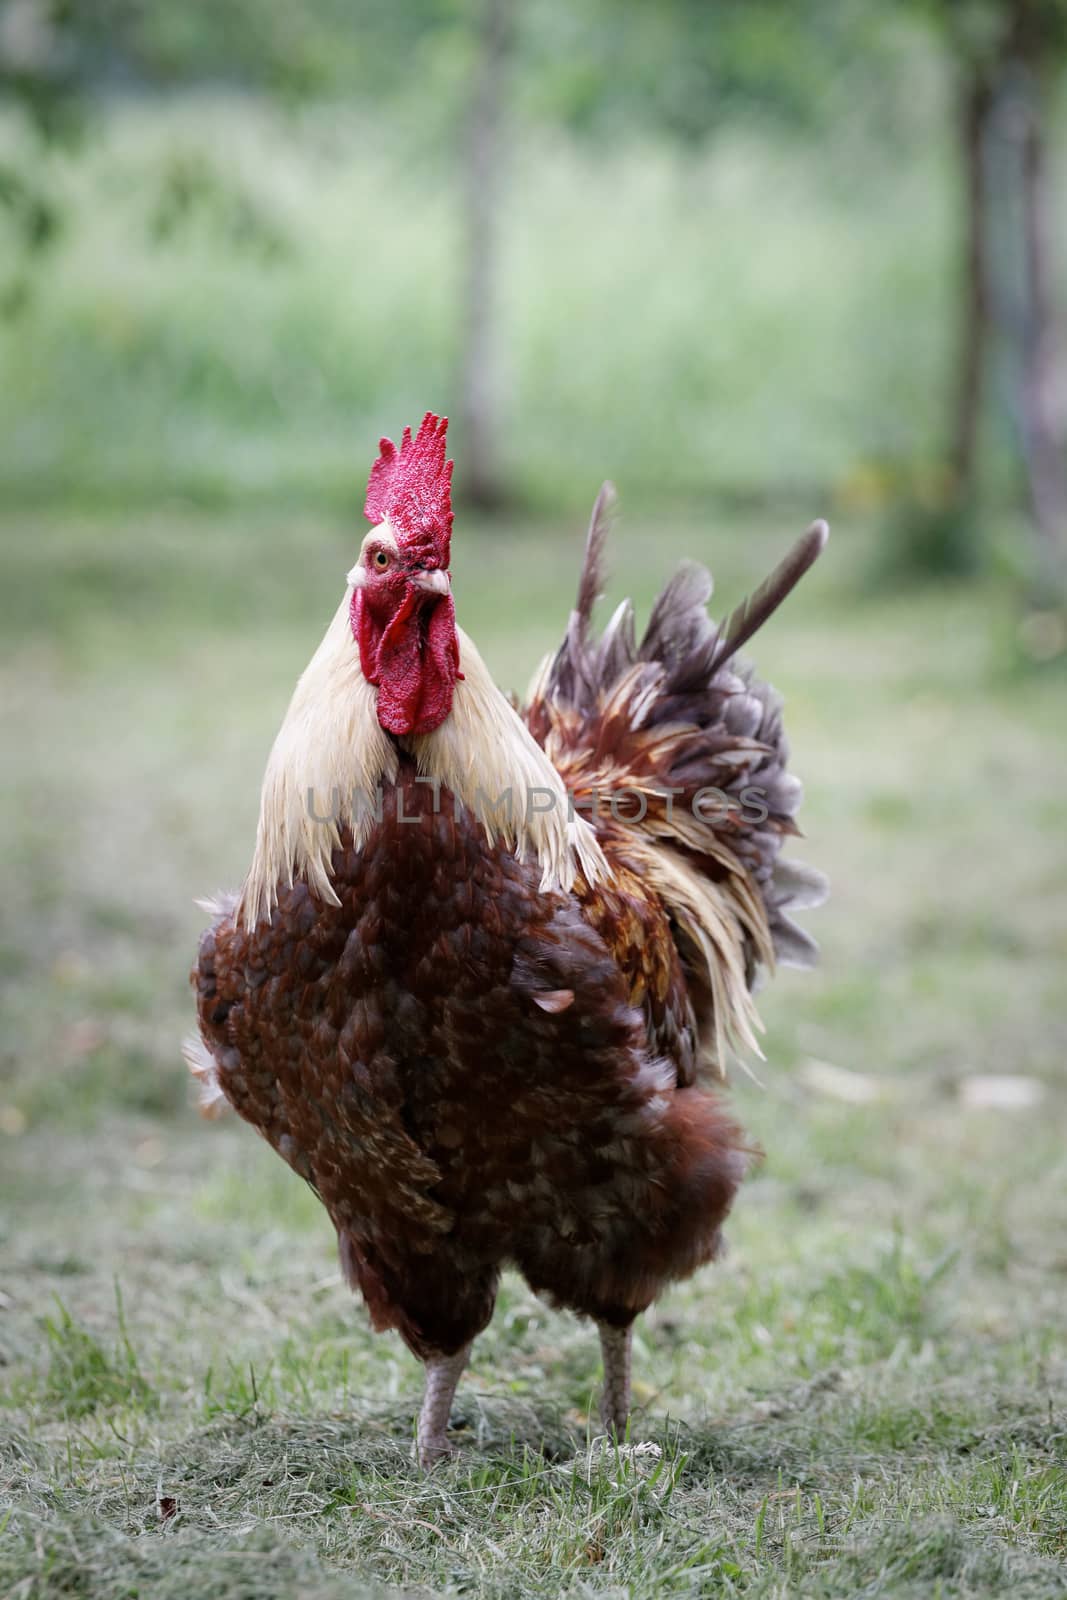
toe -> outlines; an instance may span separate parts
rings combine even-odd
[[[425,1437],[419,1440],[417,1450],[419,1465],[425,1471],[430,1470],[441,1462],[453,1457],[457,1453],[444,1434]]]

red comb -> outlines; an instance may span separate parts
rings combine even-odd
[[[410,427],[404,429],[399,449],[389,437],[380,439],[380,453],[370,472],[364,513],[374,526],[388,519],[403,550],[428,564],[447,569],[450,555],[450,540],[453,517],[450,494],[453,461],[445,459],[445,442],[448,420],[428,411],[413,441]]]

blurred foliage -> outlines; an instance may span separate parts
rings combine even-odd
[[[1067,0],[909,0],[916,12],[944,33],[951,47],[951,57],[958,66],[992,63],[1003,48],[1006,36],[1012,35],[1020,48],[1051,66],[1067,47]]]
[[[821,494],[824,505],[886,513],[896,557],[960,572],[983,558],[974,497],[956,498],[944,478],[956,321],[959,202],[954,100],[967,73],[994,52],[1008,22],[1038,40],[1051,76],[1067,36],[1067,0],[592,0],[529,0],[515,7],[499,324],[512,482],[543,503],[585,495],[593,461],[646,493]],[[0,402],[0,477],[15,494],[341,495],[349,473],[347,440],[382,417],[434,402],[455,411],[465,120],[478,51],[479,0],[303,0],[0,0],[0,337],[23,398],[14,414]],[[1011,493],[1018,419],[1001,382],[982,432],[982,493]]]
[[[580,8],[562,6],[558,0],[536,0],[522,12],[525,49],[534,67],[530,100],[539,111],[592,134],[619,138],[650,127],[695,144],[728,124],[761,119],[796,131],[827,130],[862,97],[871,123],[906,136],[908,124],[906,78],[891,69],[917,63],[916,40],[901,24],[901,7],[880,5],[871,0],[718,0],[664,0],[653,7],[640,0],[591,0]]]
[[[514,50],[518,60],[513,111],[612,141],[654,129],[693,144],[727,124],[754,117],[796,129],[831,127],[863,101],[868,124],[906,139],[922,64],[907,0],[884,6],[873,0],[665,0],[591,0],[577,8],[561,0],[532,0],[514,9]],[[17,93],[40,124],[56,126],[70,110],[73,90],[157,90],[199,83],[266,91],[287,101],[342,99],[352,104],[398,101],[417,107],[423,134],[436,125],[454,132],[466,106],[482,5],[476,0],[409,0],[401,7],[384,0],[305,0],[298,8],[279,0],[203,0],[6,0],[0,8],[0,88]],[[921,11],[935,9],[930,0],[915,0]]]
[[[436,54],[445,55],[469,35],[470,7],[461,0],[411,0],[399,7],[382,0],[362,0],[356,9],[346,0],[304,0],[298,8],[279,0],[187,0],[179,5],[154,0],[7,0],[0,37],[10,82],[20,82],[28,99],[34,103],[62,86],[161,89],[195,81],[266,90],[290,97],[388,95],[417,80],[425,91]]]
[[[171,245],[181,237],[201,228],[209,241],[270,263],[286,257],[293,245],[283,227],[251,191],[221,170],[204,150],[177,149],[163,161],[159,174],[158,190],[149,208],[148,229],[156,243]]]
[[[35,311],[5,329],[3,358],[13,386],[0,394],[0,483],[10,496],[144,502],[168,495],[352,503],[363,466],[357,444],[432,404],[451,412],[462,329],[455,315],[458,221],[455,178],[412,164],[392,142],[393,124],[319,107],[293,115],[227,95],[111,107],[77,163],[53,163],[66,198],[67,243],[48,274],[38,273]],[[842,506],[876,511],[898,493],[911,464],[934,453],[951,325],[946,272],[951,237],[943,159],[936,149],[911,166],[848,168],[834,139],[804,145],[737,132],[683,158],[650,139],[607,152],[532,133],[517,147],[506,213],[500,330],[509,363],[502,432],[508,473],[521,494],[545,507],[584,506],[604,475],[616,475],[629,501],[709,493],[744,502],[787,497],[797,516]],[[193,200],[189,184],[206,169],[254,208],[285,249],[256,253],[211,178]],[[876,308],[889,300],[905,309],[890,339]],[[466,448],[456,424],[457,485],[461,484]]]

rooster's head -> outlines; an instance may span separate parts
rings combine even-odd
[[[427,412],[414,440],[406,427],[399,448],[388,437],[380,440],[380,453],[371,470],[364,513],[373,526],[364,539],[359,559],[347,577],[352,589],[350,617],[364,677],[378,688],[377,713],[379,724],[391,734],[424,734],[438,727],[450,713],[459,664],[459,648],[448,568],[452,519],[450,491],[453,462],[445,458],[446,419]]]

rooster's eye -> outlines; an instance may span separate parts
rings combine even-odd
[[[379,550],[375,552],[373,559],[374,565],[379,571],[384,571],[389,565],[389,554],[383,550]]]

